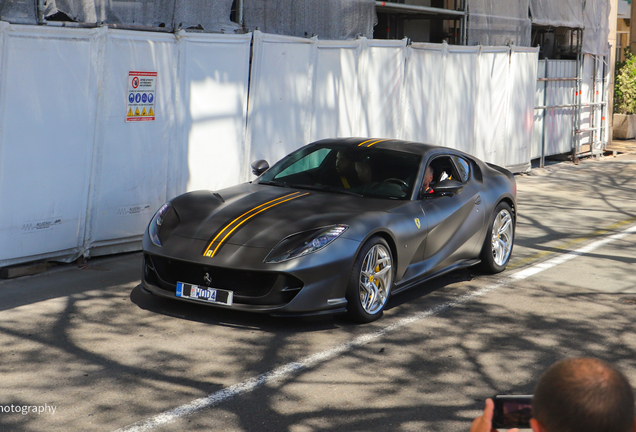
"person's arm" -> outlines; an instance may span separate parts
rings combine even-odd
[[[483,414],[475,419],[471,425],[470,432],[498,432],[492,426],[492,421],[494,410],[494,402],[490,398],[486,400],[485,407]],[[519,432],[517,428],[508,430],[508,432]]]

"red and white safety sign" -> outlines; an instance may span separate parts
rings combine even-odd
[[[126,122],[141,121],[155,121],[155,101],[156,97],[155,93],[156,87],[157,72],[129,71],[128,80],[128,88],[126,114]]]

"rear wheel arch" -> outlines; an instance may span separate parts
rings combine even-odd
[[[514,203],[512,199],[508,197],[504,197],[504,198],[500,200],[497,204],[497,206],[502,202],[508,203],[507,204],[510,206],[512,213],[516,223],[516,208]]]
[[[514,209],[514,204],[507,199],[502,199],[498,203],[488,220],[486,234],[480,254],[481,263],[480,265],[481,269],[488,273],[494,274],[503,271],[506,267],[510,258],[514,244],[516,221],[516,215]],[[511,223],[506,223],[507,219]]]

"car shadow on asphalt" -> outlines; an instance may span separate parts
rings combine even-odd
[[[253,313],[195,304],[190,302],[178,301],[154,295],[143,289],[141,283],[131,291],[130,300],[141,309],[178,319],[214,325],[242,328],[257,328],[261,330],[276,332],[287,330],[291,330],[295,332],[318,331],[328,329],[337,328],[333,320],[344,321],[331,315],[310,317],[275,317],[267,314]]]
[[[302,317],[278,317],[260,313],[254,313],[198,304],[190,302],[178,301],[158,296],[146,291],[141,284],[133,289],[130,294],[130,301],[142,309],[151,312],[183,320],[207,324],[240,328],[257,328],[261,330],[274,332],[291,331],[295,333],[319,331],[336,328],[361,327],[362,325],[349,320],[345,314]],[[436,292],[451,284],[473,280],[475,273],[474,269],[457,270],[450,273],[415,286],[390,298],[385,310],[388,311],[409,303],[415,302]]]

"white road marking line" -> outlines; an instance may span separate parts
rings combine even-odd
[[[428,317],[436,315],[446,310],[468,302],[516,281],[525,279],[569,261],[636,232],[636,224],[618,233],[612,235],[528,268],[517,272],[494,283],[471,293],[463,295],[452,301],[446,302],[427,310],[399,320],[395,323],[380,330],[360,336],[349,342],[341,344],[333,348],[310,356],[297,362],[292,362],[214,393],[181,406],[117,430],[116,432],[144,432],[165,425],[192,414],[200,410],[218,405],[239,395],[248,393],[270,382],[284,378],[301,370],[309,368],[332,359],[343,353],[367,344],[383,337],[387,334]]]

